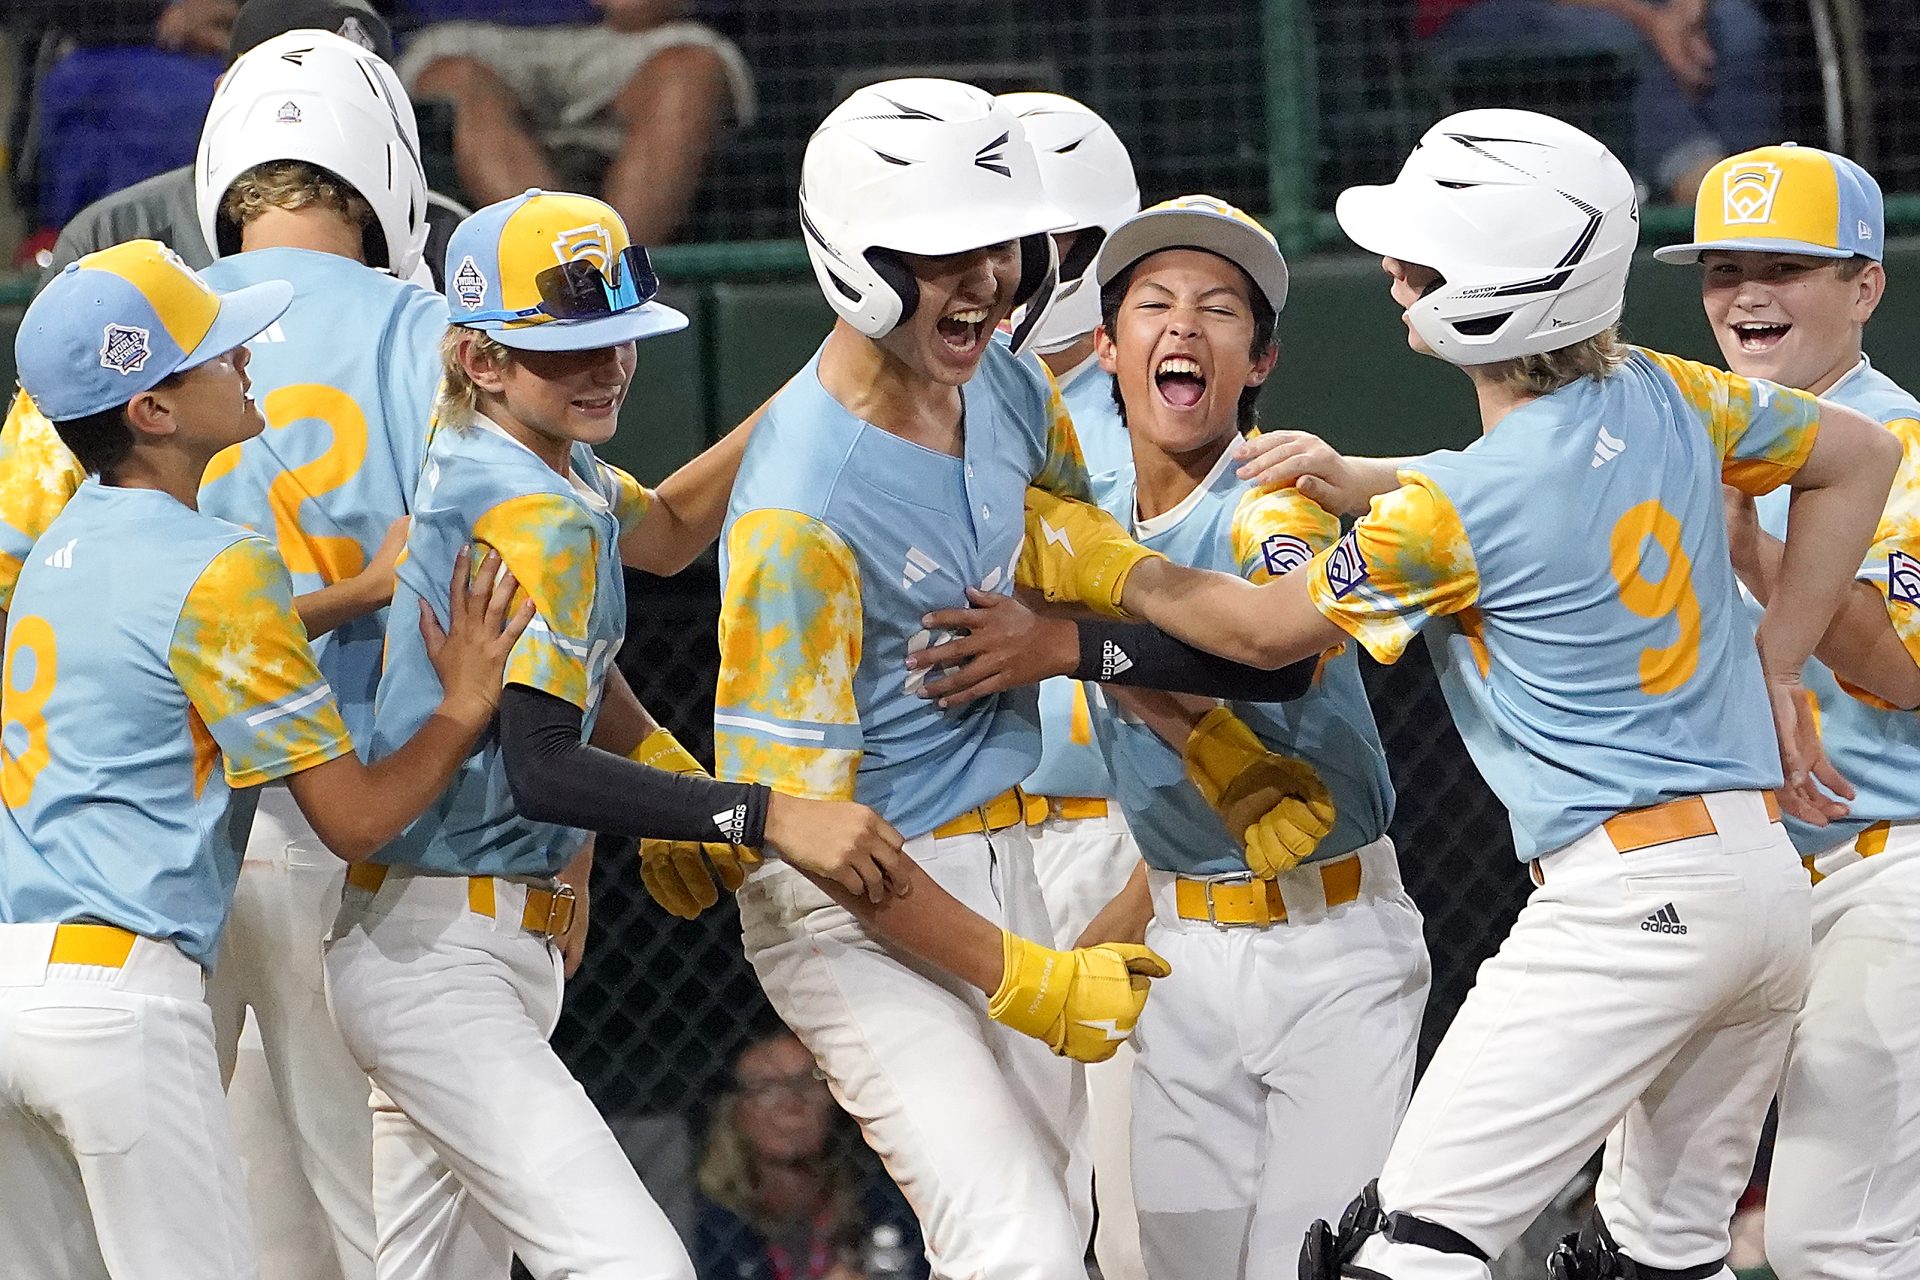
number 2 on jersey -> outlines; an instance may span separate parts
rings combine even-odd
[[[1652,696],[1670,693],[1684,685],[1698,669],[1701,631],[1701,607],[1692,582],[1690,558],[1681,546],[1681,522],[1655,499],[1632,506],[1615,525],[1610,536],[1611,570],[1619,589],[1622,604],[1634,614],[1648,619],[1675,618],[1679,634],[1669,646],[1644,648],[1639,655],[1639,677],[1642,691]],[[1650,580],[1642,570],[1646,545],[1649,540],[1666,556],[1664,576]]]
[[[3,671],[0,678],[4,683],[4,721],[0,723],[0,797],[10,809],[20,809],[29,802],[38,775],[51,759],[44,708],[52,693],[57,673],[55,639],[51,626],[44,618],[28,615],[11,618]],[[22,670],[23,657],[28,670]]]

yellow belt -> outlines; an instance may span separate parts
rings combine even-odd
[[[1099,797],[1051,797],[1022,792],[1024,799],[1025,819],[1028,826],[1039,825],[1050,819],[1075,820],[1106,817],[1109,812],[1109,800]]]
[[[1029,797],[1016,786],[935,828],[931,834],[936,838],[997,831],[1026,823]]]
[[[521,928],[550,937],[557,937],[566,933],[572,923],[576,901],[572,886],[562,885],[552,889],[528,887],[521,922]],[[496,878],[491,876],[467,876],[469,910],[477,914],[496,919]],[[370,892],[377,892],[387,878],[390,867],[369,863],[356,863],[349,867],[346,878],[349,885]]]
[[[1176,879],[1175,892],[1176,911],[1182,920],[1203,921],[1222,927],[1262,927],[1287,921],[1287,912],[1277,880],[1188,878],[1183,876]],[[1360,857],[1354,856],[1311,867],[1319,876],[1328,908],[1356,901],[1361,889],[1362,869]]]
[[[1854,839],[1852,850],[1862,858],[1870,857],[1884,852],[1888,842],[1891,825],[1890,821],[1882,820],[1871,824],[1861,830]],[[1816,867],[1816,856],[1810,854],[1802,856],[1802,861],[1813,883],[1819,884],[1825,877]]]
[[[1645,808],[1625,811],[1603,822],[1603,829],[1619,854],[1626,854],[1666,843],[1716,834],[1717,829],[1704,799],[1698,795],[1684,797]],[[1769,821],[1780,821],[1780,809],[1776,796],[1770,791],[1764,793],[1764,804]],[[1534,883],[1544,883],[1544,874],[1536,859],[1529,866]]]
[[[64,924],[57,927],[49,958],[49,964],[84,965],[118,969],[124,967],[138,935],[116,926],[89,924]]]

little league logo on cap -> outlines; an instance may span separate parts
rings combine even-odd
[[[122,375],[129,375],[141,371],[152,352],[149,330],[143,328],[110,323],[105,326],[100,353],[100,365]]]
[[[1774,202],[1780,186],[1781,172],[1779,166],[1765,161],[1748,161],[1728,165],[1722,175],[1724,203],[1723,220],[1727,225],[1764,224],[1771,220]]]
[[[1697,198],[1692,242],[1655,249],[1659,261],[1694,262],[1706,251],[1789,253],[1832,258],[1882,258],[1884,214],[1880,188],[1868,172],[1845,156],[1790,143],[1750,150],[1721,161],[1706,175]]]
[[[465,255],[450,281],[455,295],[461,306],[468,310],[478,310],[484,303],[489,284],[471,255]]]

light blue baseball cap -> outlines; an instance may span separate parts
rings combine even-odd
[[[1759,251],[1837,258],[1861,256],[1880,262],[1884,252],[1884,212],[1880,186],[1863,167],[1843,155],[1787,143],[1747,151],[1722,160],[1707,173],[1698,191],[1693,241],[1655,249],[1656,260],[1673,263],[1697,262],[1704,251]]]
[[[484,331],[507,347],[543,351],[592,350],[676,332],[689,326],[687,316],[652,299],[659,288],[643,247],[633,245],[621,218],[611,206],[591,197],[535,189],[476,211],[457,226],[448,244],[445,271],[450,323]]]
[[[29,306],[15,340],[19,383],[43,416],[56,424],[117,408],[169,377],[215,359],[259,334],[282,315],[295,295],[291,283],[269,280],[224,293],[212,289],[173,252],[154,240],[134,240],[83,257],[54,277]]]

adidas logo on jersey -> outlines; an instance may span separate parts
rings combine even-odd
[[[1688,928],[1679,918],[1673,904],[1669,903],[1652,913],[1641,922],[1640,927],[1644,932],[1686,935]]]
[[[1601,426],[1597,437],[1590,466],[1597,469],[1621,455],[1627,447],[1625,441],[1611,434],[1605,427]]]
[[[902,588],[911,588],[931,574],[940,570],[941,566],[930,556],[916,547],[910,547],[907,552],[902,577]]]
[[[1132,660],[1116,642],[1109,640],[1103,642],[1101,669],[1101,680],[1108,680],[1130,669],[1134,665]]]
[[[720,834],[728,843],[737,845],[742,843],[746,826],[747,806],[743,803],[729,810],[713,814],[712,818]]]
[[[75,538],[69,540],[66,544],[45,557],[43,563],[49,567],[59,569],[69,569],[74,567],[73,551],[79,539]]]

